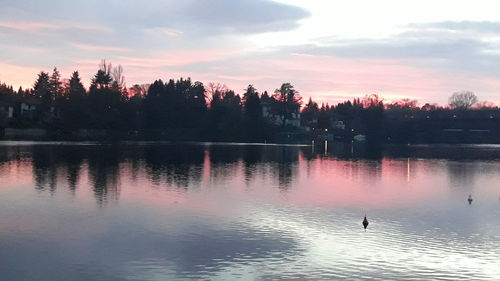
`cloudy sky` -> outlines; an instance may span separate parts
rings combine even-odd
[[[149,83],[158,78],[164,79],[186,77],[205,82],[220,82],[240,93],[249,83],[261,90],[274,91],[282,82],[291,82],[305,98],[312,97],[320,102],[331,102],[376,93],[389,100],[406,97],[418,99],[420,103],[433,102],[444,104],[453,92],[461,90],[472,90],[484,101],[500,102],[500,2],[492,0],[458,1],[454,0],[424,0],[414,1],[392,0],[352,0],[346,1],[324,0],[105,0],[68,1],[64,0],[0,0],[0,80],[16,86],[30,87],[40,69],[49,71],[56,65],[67,78],[73,70],[79,70],[87,84],[103,58],[115,65],[122,64],[128,86],[137,83]]]

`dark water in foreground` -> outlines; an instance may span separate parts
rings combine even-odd
[[[133,143],[119,145],[15,143],[0,142],[0,280],[300,280],[500,280],[500,146],[431,146],[391,147],[384,152],[363,150],[357,147],[330,145],[327,152],[321,147],[186,144],[182,145]],[[365,213],[371,223],[365,233],[361,225]],[[470,193],[475,201],[469,206],[465,200]]]

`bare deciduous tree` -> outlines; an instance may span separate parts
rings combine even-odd
[[[118,89],[124,89],[125,87],[125,78],[123,74],[123,67],[120,65],[117,66],[119,67],[112,68],[112,78]]]
[[[462,92],[457,92],[453,93],[451,97],[449,99],[449,104],[452,108],[461,109],[468,109],[478,102],[478,99],[476,95],[471,91],[460,91]]]
[[[408,108],[413,109],[417,107],[418,105],[418,101],[413,99],[413,100],[408,98],[404,98],[393,102],[390,106],[390,107],[395,108]]]
[[[139,96],[145,96],[147,95],[150,84],[134,84],[133,86],[129,88],[129,94],[132,96],[138,95]]]
[[[206,91],[206,95],[209,103],[210,103],[215,93],[223,94],[229,91],[228,87],[224,84],[220,83],[209,82],[207,87],[205,87]]]

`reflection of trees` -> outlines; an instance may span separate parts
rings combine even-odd
[[[325,141],[319,141],[307,149],[303,148],[303,155],[306,160],[312,160],[318,157],[325,158],[333,158],[349,160],[352,159],[364,159],[381,160],[383,156],[382,153],[384,150],[381,143],[373,142],[338,142],[328,141],[327,146],[325,146]]]
[[[41,191],[48,190],[55,192],[59,185],[63,185],[73,192],[77,189],[83,173],[87,173],[89,186],[92,190],[98,204],[103,204],[110,200],[118,200],[120,192],[120,179],[127,176],[135,183],[137,179],[146,178],[157,185],[164,184],[175,187],[186,188],[196,186],[202,181],[202,175],[207,175],[211,185],[223,182],[245,182],[250,185],[257,180],[269,176],[280,188],[287,189],[291,184],[296,174],[300,154],[310,151],[310,147],[280,146],[206,145],[176,145],[172,144],[160,145],[128,145],[54,145],[8,146],[0,147],[0,162],[13,163],[31,163],[33,181],[37,189]]]
[[[73,147],[67,146],[69,147],[64,147],[61,151],[60,157],[61,161],[65,164],[67,171],[66,177],[67,179],[69,188],[73,191],[76,189],[77,184],[80,177],[80,172],[84,157],[83,153],[82,148],[77,147]]]
[[[69,189],[73,192],[77,187],[78,182],[81,175],[81,167],[87,159],[89,177],[96,199],[99,203],[103,203],[109,198],[118,199],[118,191],[119,153],[117,149],[112,147],[102,146],[89,147],[83,146],[39,146],[25,147],[30,150],[33,169],[33,176],[37,189],[41,190],[45,190],[48,186],[52,192],[56,191],[58,178],[65,178]]]
[[[23,154],[30,155],[33,169],[33,176],[37,190],[45,190],[48,186],[51,192],[55,192],[57,185],[57,179],[64,175],[68,183],[69,188],[74,191],[76,188],[80,173],[80,169],[83,162],[82,148],[69,146],[28,146],[24,147],[13,147],[9,149],[19,149]]]
[[[285,189],[289,187],[293,180],[297,168],[295,164],[298,162],[299,152],[305,148],[294,146],[233,146],[215,145],[209,147],[211,167],[211,178],[219,182],[235,177],[239,162],[242,161],[245,180],[248,185],[256,173],[264,175],[268,172],[277,178],[279,187]],[[266,166],[271,169],[266,172]]]
[[[45,190],[48,185],[51,192],[54,192],[56,188],[56,171],[58,167],[56,152],[53,146],[32,146],[32,154],[33,174],[37,190]]]
[[[405,158],[409,157],[413,158],[436,159],[459,160],[457,161],[468,160],[489,160],[496,161],[500,159],[500,148],[492,146],[491,147],[485,146],[484,147],[473,145],[387,145],[384,150],[384,156],[395,158]]]
[[[0,146],[0,164],[7,163],[12,160],[13,157],[10,155],[9,151],[12,150],[11,147],[5,146]]]
[[[244,146],[237,146],[217,145],[211,145],[209,147],[210,159],[211,163],[219,164],[217,163],[226,164],[233,163],[238,161],[242,158]]]
[[[475,179],[476,175],[477,175],[480,168],[482,172],[486,172],[482,169],[485,167],[480,167],[479,165],[474,163],[460,162],[447,162],[446,166],[447,170],[447,174],[449,177],[450,183],[450,187],[457,189],[466,190],[470,190],[474,187]]]
[[[168,185],[186,188],[192,184],[196,184],[200,182],[201,178],[204,153],[204,147],[197,145],[167,145],[163,146],[148,146],[144,147],[144,157],[147,172],[151,178],[152,182],[158,185],[163,179]]]
[[[218,183],[226,181],[236,176],[237,174],[238,162],[242,159],[244,147],[242,146],[213,145],[208,147],[210,159],[210,177],[212,182],[218,182]]]
[[[119,197],[119,166],[121,158],[119,148],[110,146],[98,146],[88,151],[88,169],[89,179],[92,185],[95,197],[98,203],[102,204],[108,201],[108,199],[112,199],[117,200]]]
[[[279,187],[282,189],[288,189],[293,180],[293,178],[297,172],[297,166],[296,164],[298,161],[300,149],[299,147],[291,146],[282,146],[278,147],[270,147],[267,149],[264,157],[265,161],[270,162],[272,166],[272,172],[276,175],[278,182]]]
[[[262,150],[263,152],[262,146],[244,146],[243,149],[243,156],[245,183],[249,184],[253,178],[255,173],[256,173],[259,166],[261,166],[257,164],[261,161],[262,157]]]
[[[20,147],[4,146],[0,146],[0,173],[3,173],[4,166],[8,166],[6,165],[13,162],[16,163],[20,163],[21,157]]]

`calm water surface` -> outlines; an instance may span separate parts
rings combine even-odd
[[[428,146],[390,147],[381,150],[338,144],[323,146],[288,146],[143,143],[126,143],[118,145],[102,145],[86,143],[44,143],[0,142],[0,280],[319,280],[500,280],[500,146]],[[365,213],[371,223],[365,232],[361,222]],[[471,206],[465,201],[470,193],[475,198]]]

